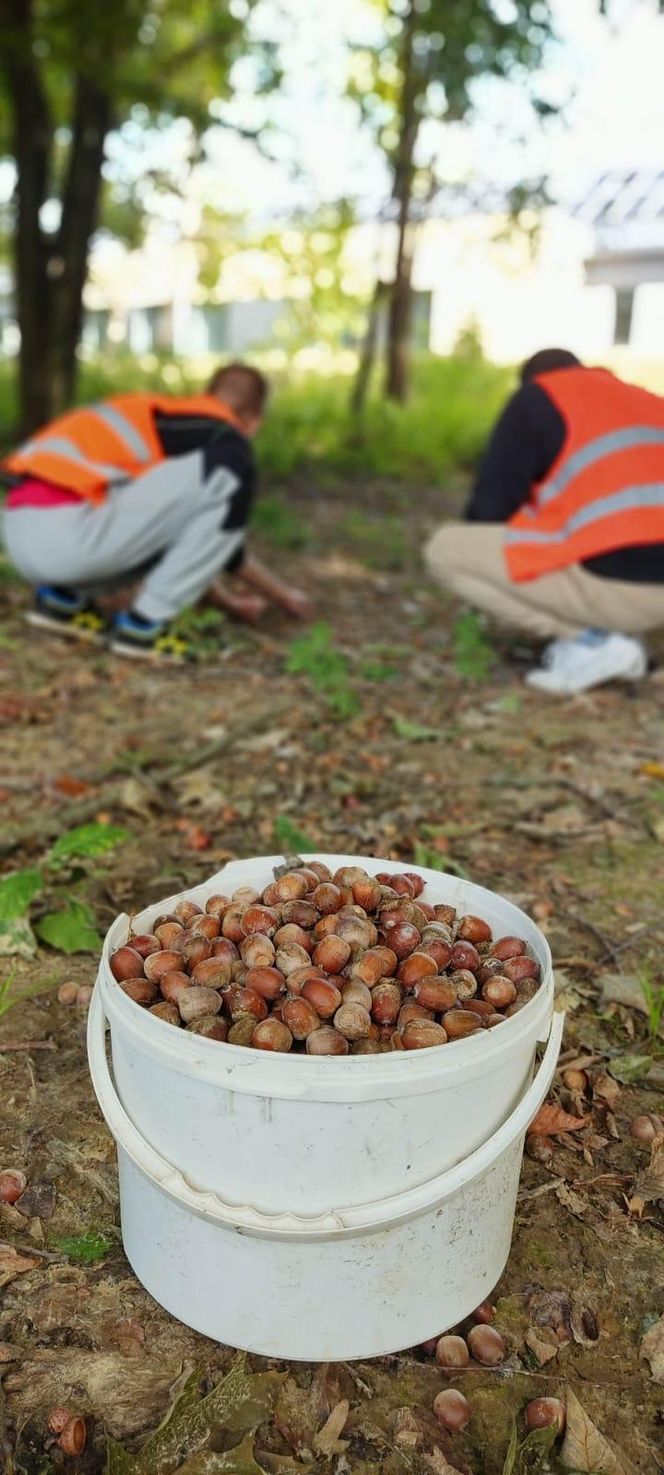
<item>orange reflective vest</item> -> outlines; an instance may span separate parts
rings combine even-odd
[[[68,412],[46,426],[2,462],[2,468],[12,474],[36,478],[73,492],[97,504],[103,502],[110,486],[129,482],[165,459],[154,421],[155,412],[226,422],[241,430],[241,423],[231,409],[212,396],[177,397],[138,394],[113,397],[93,405]]]
[[[530,500],[509,519],[505,536],[505,557],[511,579],[519,583],[617,549],[640,544],[664,543],[664,399],[636,386],[627,385],[606,370],[578,368],[541,375],[535,379],[561,414],[567,427],[563,449],[545,479],[533,486]]]

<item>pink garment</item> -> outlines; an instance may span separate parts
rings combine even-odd
[[[24,507],[45,508],[81,502],[81,497],[75,493],[36,478],[25,478],[19,485],[10,490],[5,503],[6,509],[14,509]]]

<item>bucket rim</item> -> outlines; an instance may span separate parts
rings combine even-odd
[[[140,1046],[168,1059],[169,1068],[182,1076],[192,1074],[221,1088],[283,1099],[364,1100],[384,1094],[394,1096],[422,1094],[439,1089],[442,1074],[452,1085],[455,1078],[472,1081],[517,1049],[521,1040],[546,1041],[554,1008],[553,962],[547,939],[532,918],[516,904],[492,890],[450,874],[414,865],[408,868],[423,877],[425,884],[452,892],[458,901],[474,899],[477,908],[506,910],[515,928],[524,931],[542,969],[541,983],[533,998],[498,1030],[480,1031],[468,1038],[408,1054],[405,1064],[401,1053],[327,1058],[271,1054],[207,1039],[179,1030],[140,1007],[119,989],[110,970],[110,953],[118,944],[123,925],[129,928],[130,918],[125,912],[117,917],[105,935],[98,977],[103,991],[106,1014],[125,1031],[129,1031]],[[258,865],[270,869],[284,858],[274,854],[231,862],[208,880],[150,905],[131,919],[134,926],[148,928],[150,920],[181,899],[200,899],[211,895],[223,885],[237,885]],[[319,851],[302,854],[302,861],[317,859],[334,865],[363,864],[400,873],[405,863],[364,856],[348,856]]]

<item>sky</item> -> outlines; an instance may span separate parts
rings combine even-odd
[[[478,115],[471,125],[448,127],[442,136],[441,164],[445,178],[458,179],[471,174],[510,181],[519,176],[549,175],[558,196],[577,199],[590,177],[610,167],[661,168],[664,131],[664,17],[658,17],[655,0],[614,0],[611,24],[599,17],[597,0],[552,0],[560,44],[552,50],[543,75],[543,87],[552,100],[568,103],[564,120],[545,131],[534,129],[517,87],[492,83],[480,93]],[[354,105],[343,99],[347,39],[360,40],[372,23],[370,9],[360,0],[336,0],[329,4],[312,5],[310,0],[265,0],[264,12],[272,23],[275,6],[285,18],[282,52],[288,78],[282,95],[269,105],[276,131],[272,146],[283,163],[269,164],[257,158],[250,145],[241,147],[224,131],[211,141],[212,169],[199,181],[204,192],[219,191],[232,207],[280,213],[292,205],[348,196],[379,204],[387,185],[383,162],[359,124]],[[288,161],[298,160],[302,171],[297,181],[288,170]],[[511,134],[521,134],[521,142],[511,142]]]

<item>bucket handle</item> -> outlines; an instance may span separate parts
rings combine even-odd
[[[99,984],[95,986],[88,1018],[88,1056],[93,1086],[104,1118],[118,1145],[159,1189],[198,1216],[236,1232],[281,1239],[340,1238],[369,1229],[386,1228],[443,1203],[468,1181],[489,1168],[522,1137],[548,1092],[559,1054],[564,1024],[564,1013],[554,1014],[547,1048],[534,1080],[514,1112],[489,1140],[467,1158],[430,1181],[384,1200],[308,1217],[286,1213],[267,1215],[250,1206],[226,1204],[214,1192],[195,1189],[184,1176],[146,1141],[124,1110],[114,1085],[106,1056],[105,1035],[106,1024]]]

